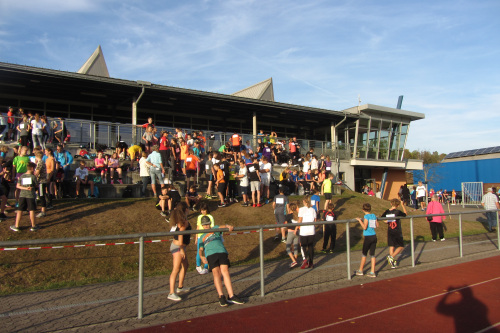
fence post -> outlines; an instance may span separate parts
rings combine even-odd
[[[410,224],[411,242],[411,253],[412,263],[412,267],[415,267],[415,251],[414,234],[414,229],[413,218],[414,217],[410,218]]]
[[[88,126],[92,127],[90,128],[90,133],[92,133],[92,129],[93,127],[93,134],[94,132],[93,139],[93,147],[95,150],[96,144],[96,124],[95,121],[92,125],[92,123]]]
[[[346,225],[346,250],[347,260],[346,258],[347,266],[347,271],[348,279],[350,280],[352,279],[351,274],[350,255],[350,237],[349,222],[347,222]]]
[[[142,319],[143,317],[143,295],[144,273],[144,237],[141,236],[139,240],[139,273],[138,294],[138,319]]]
[[[463,257],[463,242],[462,225],[462,214],[459,214],[459,249],[460,257]]]
[[[265,292],[264,273],[264,247],[263,232],[263,228],[259,228],[259,242],[260,262],[260,277],[261,293],[261,297],[265,297]]]
[[[496,214],[496,220],[497,224],[496,222],[497,238],[497,247],[500,251],[500,238],[499,221],[499,212],[497,209]]]

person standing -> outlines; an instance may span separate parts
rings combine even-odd
[[[437,241],[437,234],[439,234],[440,241],[444,241],[443,222],[445,220],[445,216],[444,215],[440,216],[426,217],[429,222],[433,242]],[[433,195],[432,200],[429,204],[427,208],[426,215],[434,214],[444,214],[444,210],[441,203],[439,202],[439,198],[437,195]]]
[[[376,278],[375,268],[376,262],[375,251],[377,242],[377,238],[375,230],[379,225],[377,218],[375,214],[371,213],[371,206],[369,203],[365,203],[362,208],[365,215],[364,215],[363,219],[357,218],[357,219],[363,230],[364,241],[362,251],[362,256],[359,269],[354,272],[358,276],[364,276],[364,266],[366,262],[366,258],[369,252],[371,259],[371,269],[367,276],[372,278]]]
[[[481,205],[487,210],[500,209],[500,205],[497,197],[493,192],[492,188],[488,188],[486,193],[483,197]],[[486,211],[485,214],[487,219],[488,225],[488,231],[491,232],[497,231],[496,230],[492,228],[497,225],[497,218],[498,212],[490,211]]]
[[[165,172],[163,163],[161,157],[160,153],[158,151],[159,149],[157,145],[152,146],[152,151],[150,155],[146,158],[146,164],[150,166],[151,186],[155,197],[157,197],[156,186],[156,182],[158,178],[160,185],[163,184],[163,176]]]
[[[312,268],[314,267],[313,261],[314,257],[314,249],[315,225],[301,226],[301,223],[316,222],[316,211],[311,206],[311,200],[310,196],[305,196],[303,199],[303,207],[300,208],[298,214],[298,226],[294,231],[296,234],[299,233],[300,237],[300,242],[303,252],[306,257],[301,266],[301,269]]]
[[[389,254],[387,257],[388,262],[391,266],[391,268],[396,268],[399,261],[395,257],[401,253],[404,248],[404,244],[401,224],[401,220],[397,217],[406,217],[407,215],[406,209],[404,204],[401,205],[403,210],[401,212],[398,208],[401,203],[398,199],[395,198],[390,201],[391,205],[391,208],[385,211],[380,217],[388,217],[392,218],[385,221],[388,225],[388,229],[387,237],[389,248]]]
[[[422,181],[419,181],[416,190],[416,197],[417,201],[420,205],[422,211],[425,211],[425,199],[427,195],[427,191],[426,187],[422,184]]]

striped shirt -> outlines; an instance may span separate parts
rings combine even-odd
[[[482,203],[484,206],[484,207],[486,210],[497,209],[498,198],[493,194],[493,193],[489,192],[483,196]]]

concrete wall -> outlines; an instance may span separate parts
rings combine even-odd
[[[389,169],[386,182],[386,186],[384,192],[383,199],[389,200],[393,198],[398,198],[398,193],[401,186],[406,183],[406,175],[404,170]],[[373,178],[375,178],[379,188],[381,184],[383,173],[383,169],[372,169],[371,173]]]

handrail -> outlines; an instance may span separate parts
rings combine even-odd
[[[185,235],[199,234],[201,230],[190,230],[188,231],[166,232],[142,233],[119,235],[93,236],[52,239],[38,239],[11,241],[4,241],[0,242],[0,247],[13,246],[35,245],[53,243],[87,242],[92,241],[138,238],[139,250],[138,306],[138,313],[137,318],[141,320],[143,316],[144,256],[144,238],[164,236]],[[465,212],[407,216],[396,218],[402,220],[410,219],[411,247],[411,253],[412,267],[415,267],[415,250],[413,228],[413,221],[417,218],[426,218],[430,216],[444,216],[459,215],[459,256],[463,257],[462,215],[489,212],[500,212],[500,210],[481,210]],[[260,279],[261,293],[261,297],[265,296],[264,254],[264,245],[263,230],[290,226],[290,224],[273,224],[267,225],[236,227],[232,231],[246,231],[259,230]],[[352,275],[350,259],[351,248],[350,241],[350,230],[349,223],[358,222],[354,219],[347,219],[349,220],[324,221],[301,223],[294,226],[299,226],[334,224],[346,224],[346,252],[347,260],[346,264],[348,281],[352,279]],[[203,233],[210,232],[228,232],[229,228],[221,228],[215,229],[211,228],[202,230]],[[497,249],[500,249],[500,228],[497,228]],[[393,220],[395,217],[384,217],[377,220]],[[497,214],[497,219],[496,224],[499,225],[499,215]]]

